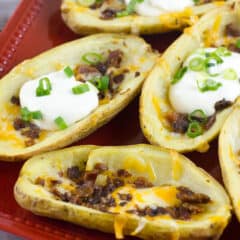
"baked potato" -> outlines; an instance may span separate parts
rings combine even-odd
[[[220,184],[203,170],[195,165],[185,157],[174,151],[143,144],[139,145],[112,147],[79,146],[42,154],[29,159],[24,165],[14,188],[15,199],[22,207],[29,210],[35,214],[64,220],[90,228],[96,229],[106,232],[115,232],[116,239],[120,239],[127,235],[134,235],[140,238],[161,240],[174,239],[219,239],[230,218],[230,205],[228,197]]]
[[[224,183],[227,189],[232,200],[233,205],[235,213],[240,222],[240,197],[239,184],[240,180],[239,173],[239,146],[240,130],[239,126],[240,114],[240,104],[239,106],[240,101],[238,99],[238,103],[234,107],[234,109],[225,122],[220,133],[219,138],[219,156],[221,169]]]
[[[0,80],[0,160],[12,161],[24,159],[36,154],[65,146],[88,135],[111,119],[129,103],[139,92],[144,79],[152,68],[156,60],[157,54],[152,52],[151,47],[138,37],[119,34],[99,34],[66,43],[39,55],[18,65]]]
[[[185,29],[184,34],[172,44],[160,58],[144,84],[140,101],[140,120],[142,130],[145,136],[151,143],[182,152],[187,152],[195,150],[202,152],[207,151],[209,147],[209,143],[219,132],[226,118],[232,110],[232,106],[240,91],[240,87],[238,79],[240,75],[237,64],[240,60],[239,56],[239,38],[240,34],[239,27],[239,2],[212,11],[201,18],[197,24],[192,27]]]
[[[166,32],[171,30],[182,29],[187,26],[191,25],[196,22],[199,16],[223,4],[227,1],[217,1],[213,0],[209,1],[193,1],[189,0],[181,1],[165,1],[143,0],[145,1],[137,0],[92,0],[88,1],[82,0],[63,0],[61,7],[62,17],[67,26],[76,33],[81,34],[90,34],[100,32],[120,32],[140,34],[149,34],[162,32]],[[137,5],[141,5],[140,14],[143,10],[143,15],[138,14],[135,12]],[[179,6],[183,3],[182,7]]]

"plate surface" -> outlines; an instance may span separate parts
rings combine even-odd
[[[23,60],[31,57],[45,50],[64,42],[78,38],[75,34],[68,30],[61,19],[59,9],[61,2],[60,0],[22,0],[14,15],[0,35],[0,77],[7,73],[12,67]],[[10,163],[0,162],[0,228],[28,239],[55,240],[63,239],[70,240],[76,239],[87,240],[113,240],[113,235],[87,229],[68,223],[36,216],[18,206],[13,197],[13,187],[21,167],[23,163]],[[122,112],[109,123],[87,138],[77,143],[78,144],[117,145],[131,144],[138,143],[147,142],[143,136],[139,127],[138,112],[138,99],[136,99]],[[218,163],[217,152],[217,141],[215,140],[211,145],[210,151],[204,154],[196,153],[187,154],[197,165],[202,167],[221,182],[220,168]],[[179,34],[177,33],[149,36],[145,38],[155,48],[161,51],[165,49]],[[240,239],[239,224],[234,216],[223,235],[221,240],[227,240]],[[128,237],[127,239],[136,239]]]

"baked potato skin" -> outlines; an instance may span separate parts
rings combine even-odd
[[[67,66],[74,66],[80,63],[81,56],[86,52],[101,51],[119,48],[124,52],[124,59],[122,65],[128,67],[132,67],[136,70],[131,70],[126,74],[126,78],[121,84],[119,90],[109,102],[101,105],[85,118],[69,127],[66,130],[49,132],[43,140],[30,147],[16,147],[11,143],[0,139],[0,159],[6,161],[12,161],[23,160],[39,153],[59,148],[67,145],[77,140],[85,137],[106,123],[111,119],[129,103],[139,92],[145,78],[155,63],[157,54],[152,52],[151,47],[138,37],[121,34],[98,34],[92,36],[70,42],[47,51],[32,59],[25,61],[17,66],[4,77],[0,80],[0,108],[3,109],[5,104],[9,102],[12,96],[17,96],[20,88],[25,82],[53,71],[57,71]],[[134,77],[135,71],[140,71],[140,76]]]
[[[214,211],[202,219],[191,222],[185,221],[170,221],[169,223],[158,221],[147,221],[145,227],[136,236],[143,239],[169,240],[174,238],[187,240],[218,239],[227,224],[230,217],[230,205],[229,200],[222,187],[209,175],[180,154],[153,146],[141,144],[143,145],[112,147],[81,146],[69,148],[39,155],[32,158],[24,164],[14,188],[15,199],[22,207],[31,211],[35,214],[68,221],[89,228],[97,229],[106,232],[114,233],[114,224],[115,218],[122,218],[125,223],[123,231],[124,235],[128,235],[135,230],[138,225],[139,217],[132,215],[127,216],[110,214],[81,206],[63,202],[51,198],[49,194],[38,186],[33,184],[37,176],[47,174],[56,174],[59,170],[59,165],[61,170],[76,165],[82,168],[91,169],[93,164],[99,161],[107,164],[110,169],[121,168],[124,158],[130,156],[140,157],[140,159],[146,159],[146,164],[152,163],[153,169],[159,169],[160,165],[165,169],[156,173],[155,184],[159,184],[170,183],[179,185],[183,184],[191,186],[193,190],[204,192],[210,196],[216,203]],[[179,161],[178,165],[182,169],[181,174],[177,178],[173,177],[173,169],[176,161]],[[129,168],[129,171],[136,174],[143,175],[138,170]],[[192,182],[187,178],[191,176]],[[173,159],[173,154],[177,159]],[[146,176],[150,173],[145,172]]]
[[[239,98],[237,103],[234,107],[234,109],[225,122],[219,136],[219,155],[221,170],[223,178],[224,183],[232,201],[234,210],[239,222],[240,220],[240,194],[239,185],[240,181],[239,170],[239,134],[240,130],[239,126],[240,116],[240,103]]]
[[[103,20],[99,18],[98,10],[94,10],[87,7],[81,6],[74,0],[63,0],[61,7],[62,17],[67,26],[73,31],[78,34],[84,35],[103,32],[112,32],[116,33],[118,32],[140,34],[150,34],[167,32],[169,31],[182,29],[187,26],[193,24],[197,19],[197,15],[201,15],[215,8],[220,5],[224,4],[225,1],[220,1],[216,3],[210,3],[202,5],[187,9],[182,12],[169,14],[165,14],[161,17],[147,17],[136,15],[132,15],[125,17],[120,18],[116,18],[109,20]]]
[[[201,135],[195,138],[190,138],[182,134],[175,133],[169,128],[166,117],[166,113],[171,112],[173,109],[169,101],[168,92],[173,75],[181,65],[182,62],[196,49],[204,46],[203,40],[205,36],[205,32],[213,27],[217,19],[220,19],[220,25],[218,31],[213,33],[217,36],[223,34],[224,27],[233,21],[236,21],[237,15],[234,8],[230,5],[227,5],[217,10],[214,10],[202,17],[197,24],[190,28],[184,30],[184,34],[173,43],[159,59],[157,63],[145,82],[142,91],[139,110],[141,127],[144,134],[150,143],[179,151],[180,152],[188,152],[196,150],[196,151],[203,152],[207,151],[209,147],[209,142],[217,136],[226,118],[232,110],[232,106],[216,114],[216,120],[212,127]]]

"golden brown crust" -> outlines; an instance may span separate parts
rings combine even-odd
[[[37,176],[55,178],[59,171],[64,172],[68,168],[72,166],[77,166],[81,169],[91,170],[96,163],[100,163],[104,164],[111,170],[116,170],[128,166],[128,171],[135,176],[144,176],[149,179],[156,186],[167,184],[172,184],[178,186],[184,186],[188,187],[194,191],[205,194],[211,198],[211,202],[207,211],[199,216],[188,221],[160,218],[156,221],[147,219],[143,228],[136,236],[145,239],[172,239],[177,236],[180,239],[218,239],[229,220],[230,216],[230,205],[228,197],[222,187],[209,175],[203,170],[196,166],[184,156],[172,151],[167,150],[149,145],[142,144],[129,146],[111,147],[82,146],[70,148],[40,155],[32,158],[25,163],[20,173],[14,189],[14,194],[17,201],[20,205],[36,214],[68,221],[90,228],[98,229],[107,232],[114,232],[114,222],[122,221],[126,223],[123,229],[123,234],[128,235],[135,230],[141,220],[141,218],[133,214],[115,215],[73,204],[57,200],[45,189],[40,185],[35,184]]]
[[[167,118],[167,114],[175,111],[174,110],[169,101],[168,92],[171,80],[174,74],[184,61],[188,55],[192,53],[196,49],[205,46],[209,47],[209,40],[213,43],[216,39],[221,37],[223,33],[223,29],[230,23],[236,21],[237,17],[237,7],[234,8],[230,5],[212,11],[201,18],[197,24],[192,27],[185,30],[183,35],[173,43],[159,59],[153,70],[147,79],[143,87],[140,102],[140,119],[142,131],[146,137],[151,143],[182,152],[187,152],[195,150],[202,152],[207,151],[209,147],[208,143],[216,136],[217,136],[227,116],[228,116],[232,109],[231,107],[217,113],[215,122],[210,129],[204,132],[201,136],[194,138],[190,138],[185,134],[174,133],[169,124]],[[212,39],[207,39],[212,36]]]
[[[178,12],[169,14],[165,14],[161,16],[157,17],[145,17],[137,15],[131,15],[126,17],[110,19],[111,20],[104,20],[99,18],[100,14],[98,9],[92,9],[79,5],[76,1],[70,0],[63,0],[61,7],[62,17],[67,26],[72,30],[77,33],[82,35],[103,32],[119,32],[139,34],[150,34],[169,31],[183,28],[192,24],[197,20],[197,15],[201,15],[215,8],[224,4],[224,1],[219,1],[214,3],[210,3],[198,6],[192,8],[188,8],[182,12]]]
[[[5,105],[9,103],[12,96],[17,96],[21,85],[25,82],[53,71],[61,69],[68,65],[72,67],[76,66],[79,62],[83,54],[87,52],[98,51],[102,52],[117,49],[121,49],[124,54],[122,62],[122,67],[126,67],[129,71],[124,75],[124,79],[119,87],[118,91],[110,101],[101,105],[85,118],[62,131],[57,131],[47,132],[45,137],[34,145],[29,147],[19,146],[6,134],[5,139],[0,139],[0,156],[1,160],[11,161],[22,160],[39,153],[59,148],[67,145],[77,140],[85,137],[106,123],[125,107],[139,92],[142,84],[145,78],[155,63],[157,54],[152,52],[151,47],[138,37],[121,34],[98,34],[61,45],[46,52],[32,59],[26,61],[18,65],[9,73],[1,79],[0,86],[0,108],[5,110]],[[18,134],[12,130],[14,136],[21,140]],[[135,70],[141,73],[139,76],[135,77]],[[0,123],[0,131],[4,130]],[[2,113],[1,122],[4,118]]]

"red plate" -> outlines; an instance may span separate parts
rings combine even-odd
[[[7,73],[12,67],[21,61],[59,44],[77,38],[77,36],[67,29],[61,19],[59,9],[61,0],[22,0],[14,15],[0,35],[0,77]],[[10,163],[0,162],[0,167],[1,171],[0,178],[0,193],[1,197],[0,204],[0,228],[29,239],[54,240],[64,239],[99,240],[109,240],[113,239],[113,235],[87,229],[68,223],[36,216],[18,206],[13,197],[13,187],[21,167],[23,163]],[[120,145],[146,142],[140,130],[138,116],[138,98],[132,103],[112,121],[87,138],[77,144]],[[221,177],[217,154],[217,140],[212,144],[210,152],[204,154],[192,153],[187,155],[192,159],[198,159],[194,162],[203,168],[220,181]],[[153,47],[162,51],[179,35],[176,33],[151,36],[145,38]],[[240,239],[239,224],[234,216],[233,219],[225,231],[221,240]],[[126,238],[130,240],[135,238]]]

